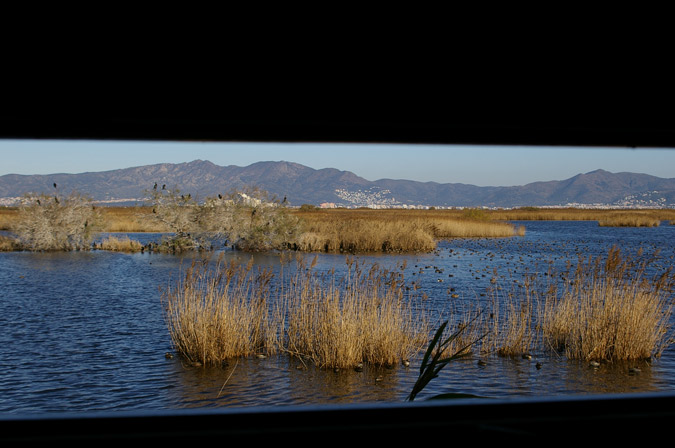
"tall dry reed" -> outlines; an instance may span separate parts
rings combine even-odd
[[[174,286],[164,290],[165,316],[171,338],[177,352],[189,361],[204,364],[217,365],[231,358],[251,355],[264,352],[273,352],[277,349],[274,329],[270,320],[269,299],[269,283],[273,274],[268,270],[254,270],[251,262],[245,266],[234,261],[227,263],[220,258],[212,269],[208,260],[195,261],[187,271],[184,278]]]
[[[155,219],[153,219],[152,207],[102,207],[100,208],[103,219],[103,226],[102,230],[106,232],[144,232],[159,233],[172,231],[167,226],[160,223]]]
[[[536,319],[537,315],[536,308],[537,304],[536,295],[527,288],[523,295],[509,292],[505,297],[494,294],[489,314],[490,318],[484,321],[487,327],[485,331],[486,337],[481,346],[481,352],[486,353],[494,352],[501,356],[518,356],[527,354],[533,351],[537,342]]]
[[[673,281],[669,271],[652,280],[645,277],[646,262],[634,263],[631,259],[622,257],[618,248],[613,248],[604,263],[597,259],[580,260],[570,282],[566,282],[561,293],[547,294],[543,307],[541,326],[545,343],[573,359],[594,360],[633,360],[659,356],[671,341],[669,333],[672,302],[669,291]]]
[[[138,252],[143,249],[143,245],[139,242],[131,239],[127,236],[119,238],[113,236],[109,236],[100,243],[97,248],[103,250],[113,251],[120,252]]]
[[[306,231],[300,235],[297,245],[298,250],[307,251],[344,252],[348,253],[367,252],[427,252],[433,250],[436,245],[433,235],[429,231],[427,227],[415,222],[410,222],[378,220],[343,219],[345,220],[315,221],[309,221],[305,223]]]
[[[333,273],[321,275],[300,261],[291,274],[280,273],[275,282],[270,270],[254,271],[251,263],[245,266],[235,262],[224,263],[220,259],[211,269],[208,262],[194,262],[182,280],[165,291],[166,320],[176,351],[189,361],[215,365],[233,357],[243,357],[262,352],[271,353],[281,351],[311,362],[322,368],[352,368],[364,363],[376,365],[391,365],[410,358],[425,344],[429,331],[427,315],[406,293],[401,272],[388,272],[373,264],[367,271],[351,260],[347,277],[338,279]]]
[[[366,252],[421,252],[435,249],[437,240],[447,238],[494,237],[510,237],[524,234],[525,229],[505,222],[499,222],[486,219],[484,214],[462,214],[449,210],[404,210],[386,209],[382,210],[337,209],[333,210],[305,210],[295,212],[304,223],[304,231],[297,243],[296,248],[303,251],[345,252],[349,253]]]
[[[520,356],[538,350],[543,351],[552,350],[571,359],[620,361],[659,357],[665,348],[673,342],[670,325],[672,310],[672,290],[675,280],[670,269],[653,278],[646,278],[646,270],[651,260],[636,261],[624,255],[616,248],[612,248],[605,257],[581,259],[575,268],[562,273],[547,272],[545,277],[533,274],[504,293],[494,290],[492,302],[487,305],[480,323],[486,336],[475,349],[484,354],[495,353],[501,356]]]
[[[406,294],[401,273],[384,271],[374,264],[366,273],[354,260],[348,260],[348,274],[344,279],[336,280],[333,275],[323,278],[312,274],[311,269],[291,282],[284,295],[284,307],[287,313],[285,350],[294,355],[311,360],[316,365],[327,368],[352,368],[362,363],[378,365],[391,365],[408,359],[421,349],[427,338],[429,329],[428,320],[424,311],[415,308],[413,300]]]

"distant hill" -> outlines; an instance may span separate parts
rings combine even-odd
[[[188,163],[172,164],[157,164],[107,171],[72,174],[28,175],[9,174],[0,177],[0,197],[4,204],[28,192],[52,192],[54,182],[63,194],[75,190],[103,202],[128,204],[143,200],[146,192],[157,182],[201,198],[247,186],[257,186],[281,198],[287,197],[291,205],[333,203],[337,206],[400,206],[407,205],[473,207],[477,206],[500,207],[584,205],[599,204],[618,206],[646,206],[675,207],[675,180],[634,173],[612,173],[602,170],[577,175],[567,180],[538,182],[520,186],[500,187],[482,187],[464,184],[385,179],[369,181],[350,172],[329,168],[318,170],[292,162],[259,162],[245,167],[216,165],[208,161],[196,160]]]

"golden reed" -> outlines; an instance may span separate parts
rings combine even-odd
[[[314,263],[307,268],[301,260],[291,274],[280,273],[275,282],[271,271],[264,269],[254,270],[252,263],[244,265],[234,261],[225,262],[221,257],[212,268],[207,261],[195,261],[180,282],[167,288],[163,293],[169,330],[176,351],[191,363],[217,365],[231,358],[283,352],[323,368],[354,368],[364,363],[375,365],[391,365],[408,359],[421,349],[426,342],[429,333],[428,320],[423,309],[417,307],[405,290],[401,272],[388,272],[373,264],[368,270],[351,260],[346,277],[338,279],[333,275],[321,275],[313,271]]]

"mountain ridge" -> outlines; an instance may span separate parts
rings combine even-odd
[[[633,207],[675,207],[675,179],[630,172],[614,173],[601,169],[579,174],[563,180],[539,181],[517,186],[479,186],[463,183],[424,182],[402,179],[383,179],[369,181],[352,172],[329,168],[316,169],[288,161],[260,161],[244,167],[234,165],[220,166],[206,160],[194,160],[189,162],[152,164],[113,170],[72,174],[62,173],[43,175],[6,174],[0,177],[0,199],[6,206],[12,199],[31,192],[53,193],[53,183],[57,183],[59,192],[66,193],[75,190],[103,203],[139,203],[155,182],[203,198],[247,186],[257,186],[279,197],[287,197],[292,205],[329,203],[336,206],[357,207],[361,206],[384,207],[407,206],[464,207],[504,207],[597,205]]]

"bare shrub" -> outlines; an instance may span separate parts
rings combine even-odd
[[[152,217],[157,223],[167,229],[175,235],[170,239],[179,244],[173,244],[174,248],[178,247],[182,249],[193,249],[200,245],[197,227],[199,207],[196,200],[189,194],[182,194],[178,188],[168,189],[164,185],[160,190],[155,183],[153,189],[148,192],[152,208]]]
[[[17,236],[23,248],[35,251],[66,250],[82,250],[89,249],[100,224],[100,214],[89,198],[74,192],[68,196],[40,194],[29,194],[24,197],[19,208],[18,218],[12,229]]]
[[[204,201],[200,202],[189,194],[181,194],[178,189],[159,188],[155,185],[150,194],[153,215],[157,221],[173,232],[176,240],[181,240],[181,249],[209,247],[218,241],[229,244],[241,250],[250,251],[263,251],[286,248],[297,240],[299,233],[299,219],[288,212],[285,202],[281,201],[262,190],[251,188],[236,190],[224,195],[220,194],[216,197],[207,197]]]

